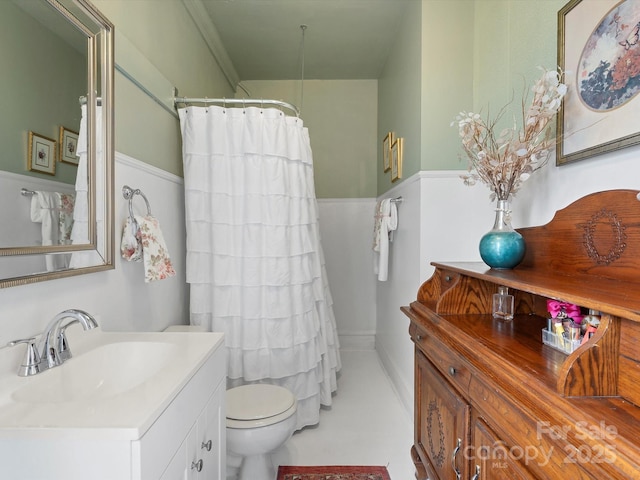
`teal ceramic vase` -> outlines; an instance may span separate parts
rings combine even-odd
[[[496,216],[493,228],[480,239],[479,250],[482,260],[490,267],[496,269],[511,269],[518,265],[523,259],[525,251],[525,243],[523,237],[511,227],[509,204],[507,200],[498,200],[496,210]]]

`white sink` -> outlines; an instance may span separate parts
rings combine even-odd
[[[58,438],[62,430],[74,432],[75,438],[86,433],[95,436],[97,431],[113,439],[136,439],[142,436],[200,368],[224,343],[222,333],[196,332],[181,332],[127,333],[103,332],[100,328],[85,332],[79,327],[67,330],[72,357],[61,365],[29,377],[18,377],[16,364],[11,374],[0,374],[0,439],[7,435],[11,437],[18,432]]]
[[[98,346],[77,357],[73,357],[60,366],[39,374],[39,378],[16,390],[10,397],[16,402],[39,403],[57,403],[85,401],[95,399],[107,399],[124,393],[150,380],[170,363],[181,351],[176,343],[149,341],[123,341]]]

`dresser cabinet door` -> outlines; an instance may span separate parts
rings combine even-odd
[[[518,459],[526,461],[526,452],[520,448],[513,448],[507,445],[494,434],[482,419],[476,418],[474,423],[473,436],[473,449],[465,452],[465,457],[470,459],[472,480],[537,480]]]
[[[415,444],[430,480],[457,480],[469,478],[468,462],[464,457],[464,452],[468,449],[469,439],[470,406],[430,362],[421,351],[417,350],[415,370],[415,407],[416,417]]]

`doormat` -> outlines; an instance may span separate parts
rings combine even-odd
[[[278,470],[278,475],[277,480],[391,480],[386,467],[382,466],[280,466]]]

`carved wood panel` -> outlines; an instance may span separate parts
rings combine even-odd
[[[489,428],[482,419],[476,417],[473,428],[473,449],[466,454],[471,462],[471,472],[479,476],[473,480],[536,480],[535,476],[519,463],[523,459],[527,461],[524,448],[515,448],[506,444],[493,432]]]
[[[468,478],[468,466],[463,457],[463,451],[468,445],[469,438],[470,406],[442,376],[420,351],[416,351],[416,399],[416,420],[417,424],[416,433],[416,445],[420,456],[432,480],[457,480],[456,468],[463,478]]]

